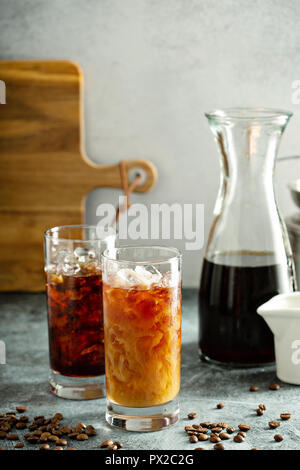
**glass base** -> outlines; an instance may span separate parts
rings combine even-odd
[[[199,353],[200,359],[204,362],[209,363],[213,365],[221,366],[225,368],[227,367],[231,369],[234,368],[245,368],[243,369],[249,368],[266,367],[270,367],[275,365],[275,362],[263,363],[242,363],[224,362],[209,358],[209,357],[205,355],[199,349]]]
[[[135,408],[120,406],[108,400],[107,399],[106,421],[111,425],[128,431],[145,432],[159,431],[175,424],[179,419],[179,403],[177,397],[175,399],[163,405],[143,408]]]
[[[87,400],[100,398],[105,397],[105,375],[93,377],[88,377],[84,378],[80,377],[72,377],[64,376],[56,372],[51,371],[49,379],[51,390],[54,394],[61,398],[77,400]]]

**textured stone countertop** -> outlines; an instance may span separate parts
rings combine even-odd
[[[256,447],[260,449],[300,449],[300,387],[282,383],[276,378],[275,367],[248,369],[228,369],[210,365],[200,362],[197,349],[198,324],[197,319],[197,292],[193,290],[184,290],[183,317],[182,372],[180,400],[181,406],[181,419],[178,424],[166,430],[153,433],[131,433],[111,428],[104,420],[105,399],[86,401],[71,401],[58,398],[51,394],[47,383],[48,369],[48,348],[45,303],[43,294],[0,294],[0,340],[5,340],[7,351],[7,365],[0,365],[0,412],[14,410],[16,405],[25,405],[29,408],[26,413],[30,418],[39,415],[51,416],[57,412],[63,413],[66,424],[75,424],[80,421],[95,426],[98,432],[97,436],[85,442],[70,441],[70,446],[84,449],[88,448],[93,449],[102,441],[109,438],[122,441],[125,449],[165,449],[191,450],[199,445],[211,450],[214,445],[208,442],[196,444],[190,444],[184,430],[184,426],[203,421],[226,422],[236,427],[241,423],[250,425],[251,429],[243,443],[235,443],[232,439],[224,441],[225,449],[246,450]],[[283,412],[289,412],[293,415],[289,421],[281,422],[281,426],[276,430],[269,429],[268,422],[272,420],[280,420],[279,414]],[[254,413],[259,403],[267,404],[267,410],[263,416],[259,417]],[[16,442],[1,440],[0,447],[13,449]],[[267,386],[275,381],[281,385],[280,391],[270,391]],[[196,411],[199,415],[195,421],[186,420],[187,413]],[[284,436],[283,442],[275,442],[273,437],[277,432]],[[249,385],[258,385],[260,391],[249,393]],[[218,402],[225,402],[226,406],[222,409],[215,408]],[[24,448],[33,449],[38,447],[26,443]],[[21,440],[24,432],[18,431]]]

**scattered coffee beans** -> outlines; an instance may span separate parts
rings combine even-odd
[[[219,436],[221,440],[225,440],[230,439],[230,435],[228,433],[224,432],[223,432],[219,434]]]
[[[259,404],[258,407],[259,408],[263,410],[263,411],[267,410],[267,408],[265,404]]]
[[[203,433],[199,433],[197,436],[199,441],[205,441],[209,439],[209,436],[207,434]]]
[[[270,429],[274,429],[280,426],[281,423],[277,421],[271,421],[267,424],[269,424]]]
[[[225,450],[224,444],[222,443],[218,443],[214,445],[214,449],[217,450]]]
[[[264,410],[260,408],[259,407],[256,411],[257,415],[260,416],[264,415]]]
[[[281,419],[284,420],[289,420],[291,418],[291,414],[289,413],[281,413],[280,416]]]
[[[81,422],[72,428],[68,426],[60,426],[64,416],[60,413],[56,413],[53,417],[47,418],[43,415],[35,416],[30,424],[28,416],[23,415],[18,418],[15,411],[9,411],[5,413],[0,413],[0,439],[6,439],[12,441],[19,441],[19,435],[13,432],[14,429],[23,430],[28,427],[28,431],[23,436],[29,444],[40,444],[40,450],[49,450],[51,443],[55,444],[53,450],[63,450],[68,444],[68,440],[62,436],[66,436],[81,441],[86,441],[91,436],[95,436],[97,432],[93,425],[85,425]],[[24,406],[17,406],[15,410],[19,413],[23,413],[28,409]],[[115,442],[111,441],[110,444],[117,449],[122,447],[121,441]],[[24,447],[24,443],[18,442],[13,448],[20,449]],[[68,450],[76,450],[68,446]]]
[[[273,383],[269,385],[269,389],[275,391],[279,390],[280,388],[280,386],[278,384],[274,383]]]
[[[76,438],[79,442],[80,441],[88,440],[88,438],[87,434],[81,433],[82,434],[78,434]]]
[[[236,435],[235,435],[233,440],[235,441],[233,442],[242,443],[244,441],[244,437],[242,435],[238,434]]]
[[[246,432],[250,430],[252,428],[248,425],[244,424],[239,424],[238,427],[240,430],[241,431],[242,431]]]
[[[232,426],[227,426],[226,430],[227,432],[227,433],[231,434],[235,432],[235,428]]]
[[[45,443],[46,444],[41,444],[40,446],[40,450],[50,450],[50,445]]]
[[[20,413],[23,413],[27,411],[27,407],[25,406],[16,406],[16,410]]]
[[[6,438],[9,440],[19,440],[19,436],[17,434],[13,433],[9,434],[7,434]]]
[[[14,447],[18,449],[19,448],[23,448],[24,447],[24,443],[20,442],[18,443],[14,446]]]

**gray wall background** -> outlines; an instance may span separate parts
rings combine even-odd
[[[122,158],[148,158],[158,167],[159,183],[151,193],[135,196],[134,201],[150,203],[200,202],[205,204],[205,232],[207,237],[218,185],[219,171],[217,152],[213,138],[203,115],[204,111],[215,107],[236,106],[266,106],[287,108],[295,113],[283,138],[279,156],[300,153],[300,106],[291,103],[292,82],[300,78],[300,0],[35,0],[0,0],[0,59],[70,59],[79,63],[84,70],[85,82],[85,115],[86,151],[91,160],[104,164],[117,162]],[[276,187],[283,215],[296,211],[286,189],[286,182],[300,175],[300,165],[297,161],[279,163],[276,176]],[[185,285],[198,286],[203,251],[195,253],[186,253],[184,267]],[[103,189],[92,192],[87,201],[87,221],[95,221],[95,208],[99,202],[115,202],[118,192]]]

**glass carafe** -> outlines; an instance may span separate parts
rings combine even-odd
[[[276,294],[295,290],[295,277],[291,252],[285,225],[279,213],[274,194],[273,177],[276,156],[282,134],[292,114],[279,110],[255,108],[233,108],[224,110],[219,110],[206,114],[219,149],[221,166],[221,175],[220,186],[202,270],[199,299],[200,333],[199,344],[202,358],[221,363],[236,365],[256,365],[274,362],[274,348],[273,335],[265,322],[256,312],[257,307]]]

